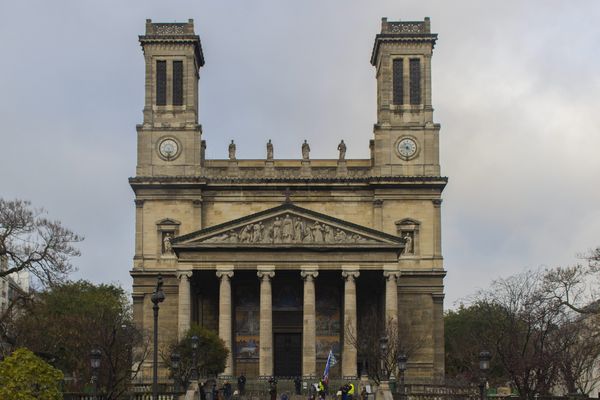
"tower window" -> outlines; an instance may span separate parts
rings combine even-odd
[[[393,104],[399,105],[403,104],[403,59],[394,59],[393,62]]]
[[[173,105],[183,105],[183,61],[173,61],[173,94],[172,92],[173,98]]]
[[[410,104],[415,105],[421,104],[421,80],[420,59],[410,59],[409,67],[410,91]]]
[[[167,83],[166,65],[166,61],[157,61],[156,66],[156,105],[162,106],[166,105]]]

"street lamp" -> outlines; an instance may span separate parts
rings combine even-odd
[[[406,354],[402,353],[398,356],[397,361],[398,367],[400,374],[400,391],[402,396],[404,396],[405,391],[404,380],[404,375],[407,368],[407,362],[408,358]]]
[[[154,330],[153,369],[153,400],[158,400],[158,322],[159,304],[165,300],[165,295],[162,289],[163,284],[163,280],[161,275],[159,274],[157,278],[157,283],[155,291],[151,296],[151,300],[153,304]]]
[[[171,365],[173,370],[174,384],[174,391],[175,393],[179,393],[179,382],[180,378],[179,373],[180,363],[181,357],[179,353],[175,352],[174,351],[171,355]]]
[[[199,377],[197,365],[197,352],[199,345],[199,340],[198,336],[195,335],[191,337],[192,357],[192,373],[191,380],[193,381],[197,381]]]
[[[102,354],[99,349],[93,349],[90,353],[90,361],[92,372],[92,381],[94,385],[94,395],[96,395],[98,390],[98,371],[100,367]]]
[[[479,367],[481,375],[480,378],[480,382],[479,386],[480,392],[480,400],[484,400],[485,396],[485,388],[487,371],[489,370],[490,366],[491,354],[487,351],[481,351],[479,355]]]
[[[388,341],[388,340],[387,336],[385,336],[380,338],[379,343],[380,341],[381,361],[381,370],[384,380],[387,380],[387,370],[385,361],[387,353]]]

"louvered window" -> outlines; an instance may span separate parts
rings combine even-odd
[[[183,61],[173,61],[173,105],[183,105]]]
[[[156,66],[156,105],[161,106],[166,105],[167,99],[167,86],[166,61],[157,61]]]
[[[415,105],[421,104],[421,80],[420,59],[410,59],[410,78],[410,104]]]
[[[403,59],[394,59],[393,62],[393,104],[399,105],[403,104]]]

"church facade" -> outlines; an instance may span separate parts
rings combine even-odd
[[[437,35],[431,33],[429,19],[411,22],[383,20],[371,54],[377,85],[377,117],[373,134],[365,134],[365,144],[370,146],[370,159],[346,159],[346,145],[341,141],[335,159],[310,159],[310,143],[298,144],[299,159],[276,159],[271,141],[265,144],[265,159],[237,159],[235,143],[229,145],[228,158],[205,159],[205,150],[211,134],[204,135],[199,121],[198,80],[204,57],[192,20],[185,23],[155,23],[148,19],[145,34],[139,37],[145,60],[145,103],[142,123],[137,126],[137,175],[128,180],[136,196],[135,254],[132,268],[134,317],[138,326],[152,330],[152,304],[150,298],[159,274],[163,275],[166,300],[160,305],[159,344],[164,344],[183,334],[194,323],[217,331],[230,351],[224,375],[319,377],[331,349],[339,362],[331,375],[343,378],[358,377],[362,359],[352,339],[361,338],[361,319],[373,315],[395,325],[420,343],[408,360],[407,379],[439,381],[444,375],[443,280],[445,273],[441,251],[441,194],[448,180],[441,176],[439,161],[439,124],[434,123],[431,96],[431,58]]]

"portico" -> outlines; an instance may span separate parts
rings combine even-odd
[[[243,373],[249,376],[293,376],[318,377],[330,349],[342,363],[332,374],[350,378],[357,376],[357,349],[350,339],[357,336],[357,285],[369,285],[372,295],[362,300],[383,316],[398,312],[396,285],[385,284],[386,276],[399,276],[398,259],[404,246],[401,238],[349,223],[286,202],[280,206],[234,221],[179,237],[172,244],[178,258],[179,280],[178,300],[183,306],[177,316],[180,335],[194,322],[209,327],[216,321],[219,335],[231,351],[223,375],[232,376]],[[205,284],[211,280],[219,292],[207,293],[218,306],[218,318],[206,318],[201,299],[205,294],[199,280]],[[314,234],[312,240],[294,240],[293,225],[304,232],[310,229],[323,232]],[[252,236],[243,232],[253,232],[256,226],[262,227],[262,235]],[[361,282],[361,272],[367,272],[369,278]]]

